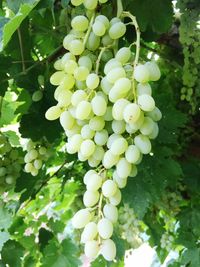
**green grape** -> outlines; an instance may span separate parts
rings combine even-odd
[[[43,97],[43,92],[40,90],[38,90],[34,92],[32,96],[32,100],[35,102],[36,102],[40,101]]]
[[[109,37],[110,35],[111,39],[115,39],[113,40],[121,38],[125,33],[126,31],[126,27],[124,23],[120,22],[117,22],[115,23],[110,27],[109,32]]]
[[[92,29],[95,35],[99,36],[103,36],[104,35],[106,31],[106,27],[105,27],[104,23],[99,20],[96,20],[92,27]]]
[[[71,53],[76,56],[79,55],[81,55],[83,53],[84,49],[84,45],[82,41],[80,40],[79,40],[75,39],[77,40],[72,40],[69,44],[68,48]]]
[[[86,9],[93,10],[97,7],[98,1],[99,0],[84,0],[83,3]]]
[[[74,30],[83,32],[86,31],[89,25],[89,21],[88,20],[85,16],[81,15],[77,16],[72,19],[71,25]]]
[[[95,35],[92,31],[89,36],[88,40],[86,44],[86,48],[91,51],[94,51],[99,47],[100,43],[100,37]]]

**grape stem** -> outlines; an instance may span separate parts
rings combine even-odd
[[[89,37],[91,31],[95,16],[95,13],[94,13],[90,21],[90,23],[88,29],[84,38],[83,45],[84,43],[84,47],[85,46]]]
[[[24,73],[26,69],[25,64],[24,55],[24,51],[23,46],[21,32],[19,27],[17,30],[17,32],[19,41],[20,49],[22,64],[22,70]]]
[[[132,22],[130,23],[135,27],[136,35],[136,42],[134,44],[136,45],[136,49],[135,58],[133,64],[133,74],[132,79],[133,93],[135,102],[137,102],[137,97],[135,87],[134,75],[134,71],[139,61],[140,47],[140,30],[135,16],[134,16],[129,12],[124,11],[122,14],[122,17],[128,17],[130,18]]]
[[[96,68],[95,73],[98,74],[100,64],[101,58],[103,54],[107,48],[108,47],[104,47],[100,49],[102,50],[101,51],[98,56],[96,63]]]

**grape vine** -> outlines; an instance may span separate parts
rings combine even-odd
[[[105,16],[101,14],[101,4],[108,2],[95,0],[89,1],[72,0],[71,4],[76,8],[83,4],[84,14],[74,16],[71,22],[72,29],[63,41],[63,46],[68,52],[54,63],[56,71],[50,78],[51,85],[57,86],[54,96],[58,103],[47,110],[45,116],[49,121],[59,119],[68,139],[66,147],[69,154],[78,153],[79,161],[87,161],[91,169],[85,174],[83,181],[87,189],[83,197],[84,209],[79,210],[73,217],[72,222],[74,228],[80,229],[84,228],[81,237],[81,241],[85,246],[84,250],[87,257],[93,260],[100,254],[108,261],[114,260],[116,256],[116,246],[111,238],[113,233],[113,225],[118,221],[118,212],[117,207],[120,203],[122,198],[120,189],[126,186],[127,178],[137,176],[137,165],[141,162],[143,155],[151,153],[151,141],[157,137],[159,130],[157,122],[161,119],[162,115],[160,111],[156,106],[152,94],[152,90],[149,82],[156,81],[160,78],[160,70],[154,61],[143,63],[139,63],[140,43],[140,31],[135,17],[131,14],[122,10],[121,1],[118,1],[118,15],[110,20]],[[126,26],[123,21],[124,17],[130,19],[130,24],[136,29],[136,46],[135,53],[131,52],[131,47],[118,48],[118,42],[126,32]]]

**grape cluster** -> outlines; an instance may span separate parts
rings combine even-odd
[[[8,189],[12,187],[18,177],[19,177],[21,169],[22,169],[21,165],[23,162],[23,158],[21,157],[19,152],[17,148],[13,148],[9,142],[8,138],[3,134],[1,132],[0,137],[0,190],[3,191]]]
[[[26,145],[26,150],[27,152],[24,158],[24,162],[26,163],[24,167],[25,172],[30,173],[31,173],[32,176],[37,176],[39,171],[42,167],[43,165],[43,161],[45,161],[48,159],[49,155],[47,147],[38,143],[36,143],[31,140],[30,139]]]
[[[173,234],[169,232],[166,232],[162,234],[160,242],[161,244],[161,248],[166,249],[169,253],[172,250],[173,246],[174,238]]]
[[[160,111],[156,106],[152,94],[152,89],[148,82],[158,80],[160,76],[160,70],[155,62],[147,62],[139,65],[137,61],[139,47],[137,46],[134,64],[132,64],[133,54],[129,47],[123,47],[116,51],[119,38],[123,37],[126,31],[126,26],[123,22],[122,17],[114,17],[109,21],[107,17],[96,12],[98,0],[86,1],[75,0],[70,2],[75,6],[83,4],[85,8],[85,15],[76,15],[71,22],[72,29],[64,39],[63,46],[68,52],[55,62],[54,66],[57,71],[50,77],[50,82],[57,87],[54,94],[57,104],[49,108],[45,115],[48,120],[55,120],[59,118],[61,124],[68,138],[66,147],[69,154],[78,153],[79,161],[87,161],[91,168],[97,168],[88,171],[83,179],[87,189],[83,197],[83,202],[86,208],[77,212],[73,218],[74,227],[80,229],[84,228],[81,239],[85,246],[85,254],[93,261],[100,253],[107,261],[112,261],[116,255],[116,247],[111,238],[113,231],[113,224],[118,220],[118,213],[117,206],[121,200],[121,193],[120,189],[126,186],[127,178],[137,176],[137,166],[141,161],[143,155],[151,152],[151,140],[156,138],[159,130],[157,122],[161,119],[162,115]],[[104,56],[106,51],[112,53],[108,60]],[[99,1],[100,4],[107,1]],[[124,16],[129,14],[125,11]],[[133,22],[136,23],[132,14]]]
[[[133,210],[133,208],[132,210],[126,202],[124,205],[125,206],[120,207],[119,212],[119,219],[118,228],[122,238],[124,239],[130,244],[131,248],[137,248],[141,245],[143,241],[140,235],[143,230],[144,232],[144,229],[142,229],[142,224],[141,222],[137,217]]]

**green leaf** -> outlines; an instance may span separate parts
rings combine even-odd
[[[173,10],[171,0],[167,0],[163,1],[157,0],[151,1],[153,0],[131,0],[133,1],[128,1],[126,8],[128,10],[136,16],[137,20],[142,31],[146,31],[148,27],[152,28],[153,31],[159,33],[163,33],[168,31],[172,24],[173,20]]]
[[[9,9],[11,9],[14,13],[18,13],[17,12],[22,4],[26,4],[33,5],[38,1],[34,0],[6,0],[7,5]]]
[[[0,50],[1,52],[6,45],[7,45],[13,34],[17,29],[25,18],[26,18],[33,8],[37,5],[38,1],[38,0],[34,1],[30,1],[32,2],[29,4],[26,3],[22,4],[18,12],[14,17],[9,20],[3,17],[0,18]]]
[[[21,267],[21,259],[24,254],[24,248],[17,242],[13,240],[10,240],[6,242],[2,250],[2,261],[4,264],[8,264],[11,267]]]
[[[50,241],[49,245],[46,246],[44,250],[44,256],[42,259],[42,266],[45,267],[76,267],[80,266],[80,262],[77,256],[77,249],[75,245],[68,239],[66,239],[60,244],[58,243],[54,240]]]
[[[191,264],[188,266],[192,267],[195,267],[200,266],[200,248],[194,247],[196,248],[193,248],[185,250],[182,256],[181,263],[184,264]]]
[[[4,229],[4,230],[8,229],[12,222],[12,216],[7,209],[3,206],[1,202],[0,201],[1,206],[0,204],[0,229]]]
[[[8,232],[0,232],[0,251],[1,251],[4,244],[6,242],[9,240],[10,236]]]

